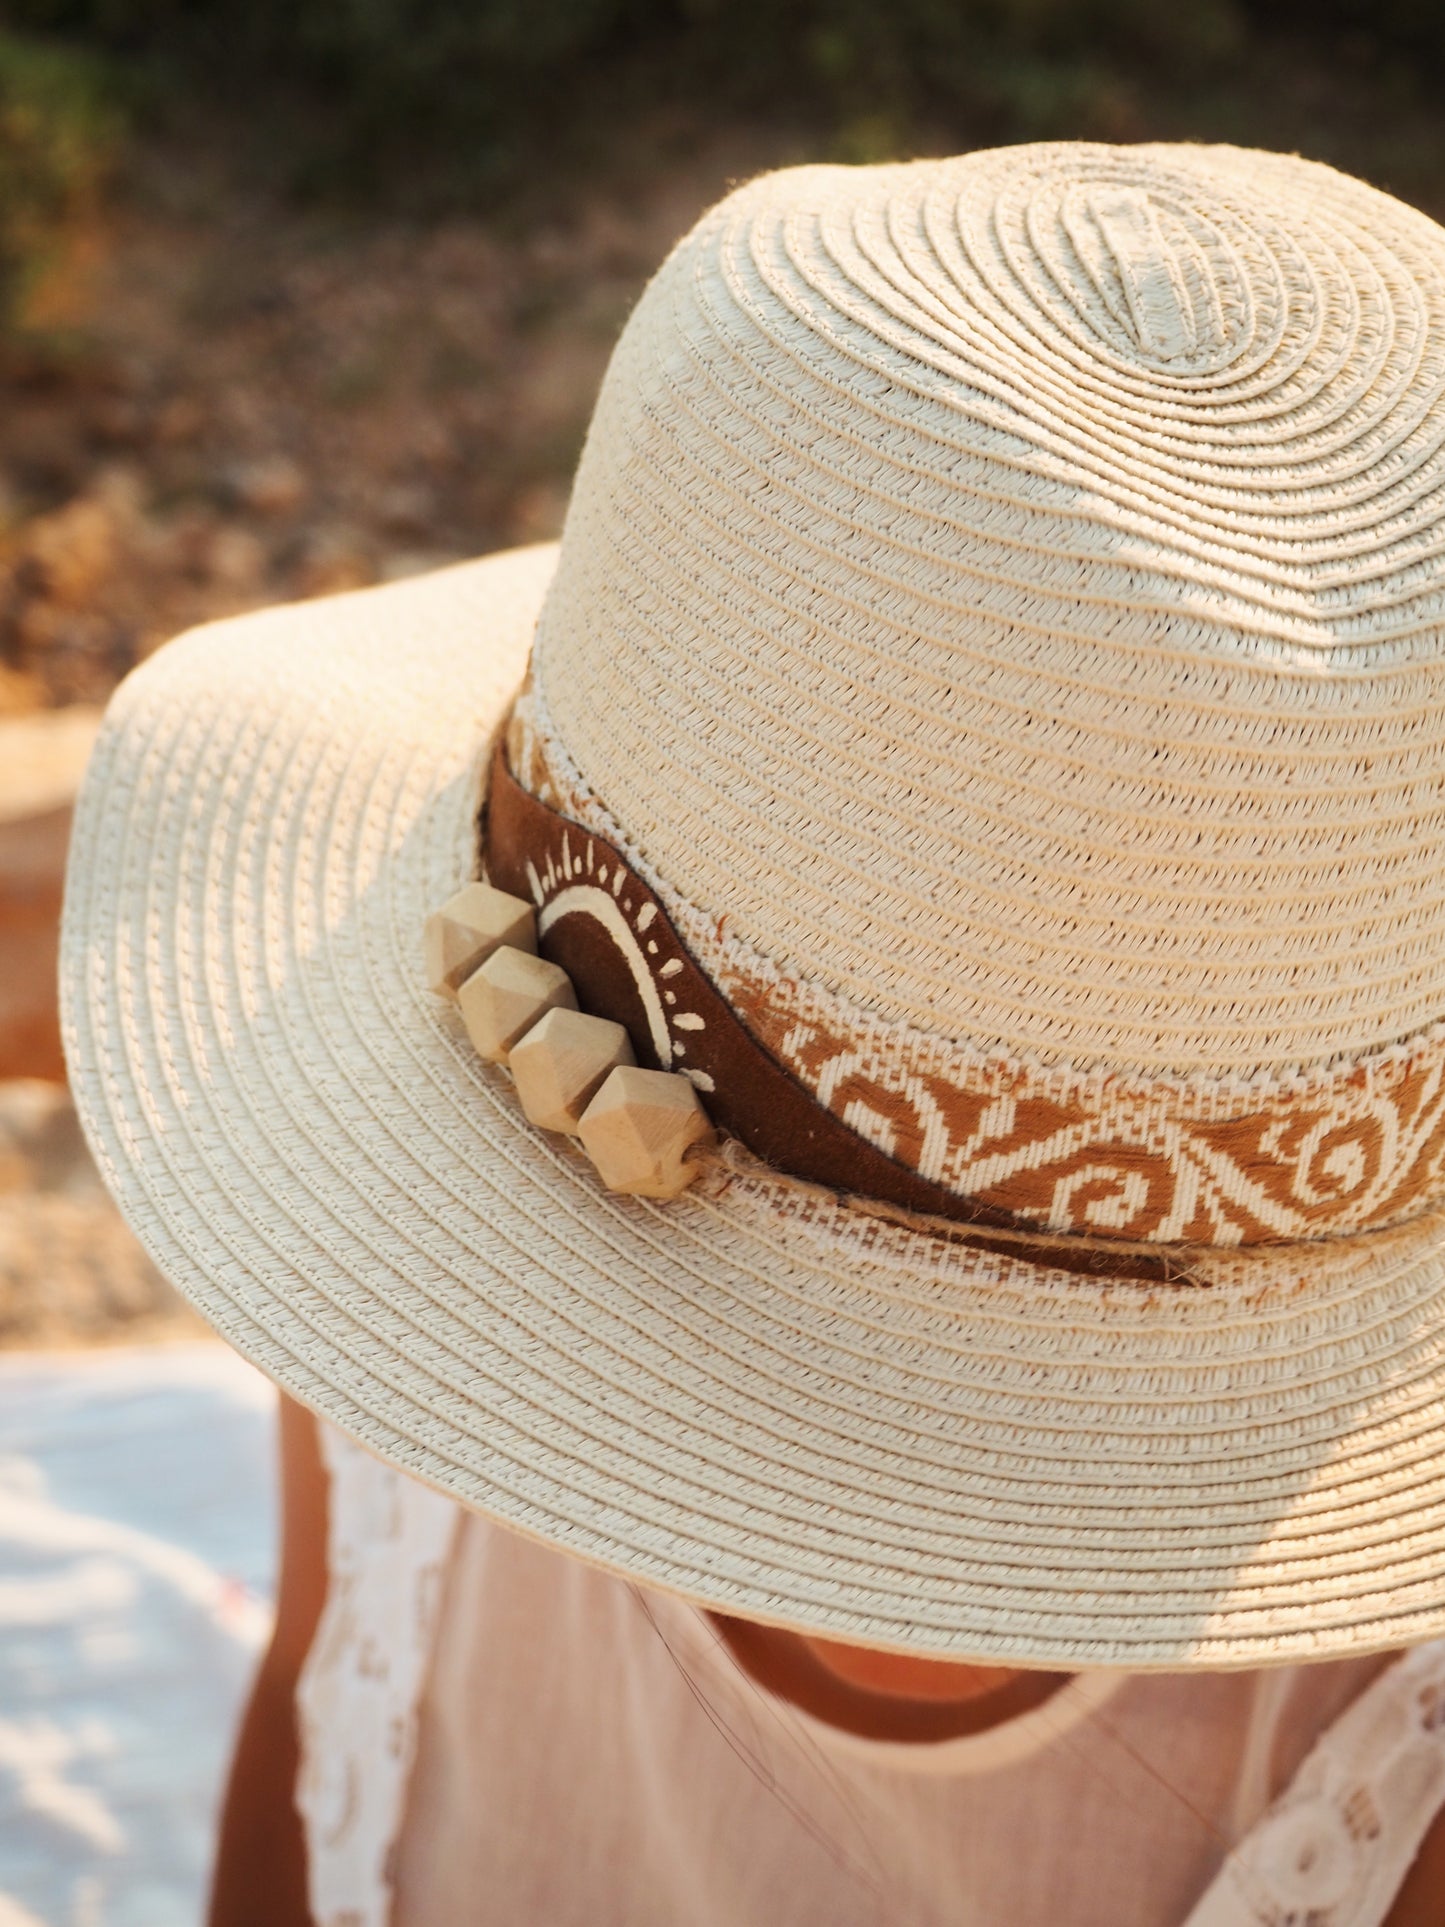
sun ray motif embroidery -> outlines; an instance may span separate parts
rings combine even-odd
[[[655,902],[645,897],[613,852],[580,829],[563,835],[560,851],[548,850],[540,863],[528,862],[527,877],[543,943],[563,918],[588,918],[608,941],[627,970],[645,1018],[649,1038],[660,1069],[680,1071],[703,1094],[714,1092],[716,1082],[707,1070],[676,1061],[687,1054],[688,1038],[706,1029],[705,1016],[677,1002],[677,991],[663,987],[667,979],[677,979],[686,968],[680,954],[668,954],[670,943]]]

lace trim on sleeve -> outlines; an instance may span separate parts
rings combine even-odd
[[[1231,1854],[1184,1927],[1213,1927],[1381,1927],[1435,1815],[1445,1803],[1445,1640],[1437,1640],[1408,1652],[1377,1679],[1321,1737],[1289,1787]]]
[[[318,1629],[298,1683],[296,1700],[300,1761],[296,1796],[307,1843],[310,1912],[317,1927],[387,1927],[391,1905],[392,1865],[415,1748],[417,1712],[430,1655],[458,1506],[385,1465],[328,1425],[318,1428],[329,1477],[328,1594]]]

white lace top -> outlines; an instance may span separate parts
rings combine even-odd
[[[327,1424],[318,1429],[330,1482],[327,1602],[296,1692],[301,1763],[296,1794],[308,1846],[311,1914],[317,1927],[389,1927],[393,1853],[415,1748],[418,1705],[434,1639],[444,1571],[458,1516],[457,1505],[389,1468]]]
[[[741,1673],[693,1613],[487,1526],[324,1430],[331,1482],[330,1597],[298,1693],[303,1766],[300,1787],[316,1927],[455,1927],[486,1898],[485,1917],[648,1927],[652,1921],[730,1927],[768,1917],[841,1927],[896,1918],[905,1891],[911,1923],[1075,1921],[1158,1927],[1380,1927],[1445,1793],[1445,1641],[1416,1649],[1372,1680],[1370,1662],[1190,1681],[1084,1675],[1042,1709],[972,1739],[919,1747],[855,1740],[774,1699]],[[1070,1853],[1036,1850],[1068,1827]],[[565,1854],[537,1844],[566,1836]]]
[[[1383,1673],[1321,1737],[1288,1788],[1235,1850],[1188,1920],[1187,1927],[1279,1927],[1294,1920],[1315,1927],[1380,1927],[1432,1820],[1445,1801],[1445,1639],[1412,1650]]]

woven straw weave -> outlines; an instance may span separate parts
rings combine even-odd
[[[556,738],[672,896],[705,911],[689,933],[720,981],[745,950],[889,1025],[1057,1064],[1248,1079],[1363,1053],[1433,1024],[1445,1009],[1445,673],[1439,643],[1445,527],[1445,236],[1420,214],[1321,166],[1229,148],[1101,148],[1060,144],[873,171],[816,168],[765,178],[721,204],[665,265],[625,335],[599,402],[536,655],[538,680]]]
[[[730,1612],[883,1646],[1042,1666],[1235,1666],[1372,1649],[1445,1632],[1445,1222],[1431,1181],[1383,1228],[1194,1251],[1188,1287],[1097,1283],[891,1223],[733,1157],[670,1205],[610,1196],[569,1143],[536,1130],[422,979],[421,923],[475,868],[475,811],[491,745],[539,633],[531,724],[555,771],[655,880],[697,957],[754,1022],[853,1026],[874,1059],[1046,1080],[1184,1113],[1355,1086],[1398,1093],[1406,1057],[1425,1103],[1443,1009],[1439,497],[1445,237],[1415,213],[1319,167],[1229,150],[1047,147],[895,169],[797,171],[743,189],[681,245],[642,301],[607,378],[560,553],[503,556],[424,580],[202,630],[147,663],[114,701],[77,813],[62,960],[67,1037],[79,1105],[104,1172],[152,1255],[233,1341],[295,1394],[402,1468],[548,1543]]]

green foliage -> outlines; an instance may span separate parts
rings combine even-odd
[[[1210,60],[1233,47],[1242,33],[1235,0],[1190,0],[1184,6],[1159,6],[1156,0],[749,0],[242,0],[9,0],[9,16],[30,30],[81,41],[237,99],[294,88],[306,97],[308,121],[350,157],[415,144],[465,143],[483,159],[546,148],[588,114],[600,89],[748,110],[789,106],[802,116],[846,130],[864,147],[933,104],[993,103],[1026,124],[1035,105],[1052,118],[1080,68],[1125,55],[1131,62]]]
[[[0,328],[11,329],[21,320],[42,277],[63,257],[78,224],[86,218],[113,146],[118,117],[104,67],[95,57],[0,30]]]
[[[849,157],[870,158],[906,144],[903,131],[926,120],[999,139],[1128,131],[1119,99],[1242,69],[1268,34],[1298,30],[1319,45],[1340,41],[1353,61],[1366,41],[1403,50],[1418,64],[1445,61],[1445,7],[1437,0],[989,0],[6,0],[10,20],[31,31],[94,47],[166,79],[178,94],[224,97],[269,140],[329,165],[363,192],[390,173],[398,156],[447,155],[470,176],[555,151],[577,129],[658,99],[698,108],[789,113]]]

